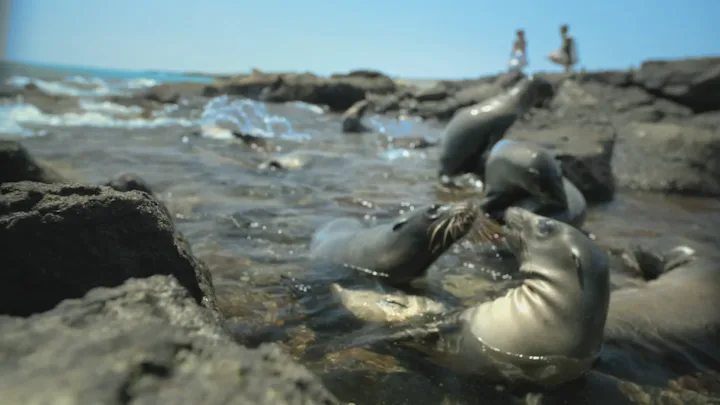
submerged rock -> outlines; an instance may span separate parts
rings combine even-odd
[[[129,280],[117,288],[94,288],[81,299],[66,300],[50,311],[25,318],[0,316],[0,352],[4,358],[0,364],[2,404],[48,404],[61,402],[65,404],[253,404],[307,404],[332,405],[338,402],[307,369],[295,363],[275,345],[267,345],[251,350],[236,344],[221,325],[216,312],[197,306],[192,296],[171,276],[154,276],[149,278]]]
[[[64,299],[80,297],[91,289],[100,286],[110,287],[119,285],[130,277],[146,277],[158,274],[173,274],[196,300],[212,308],[216,306],[210,274],[206,266],[192,255],[185,239],[173,226],[171,220],[160,203],[146,193],[134,191],[119,192],[107,187],[78,184],[63,184],[51,185],[33,182],[4,183],[0,188],[0,247],[4,282],[0,286],[0,313],[22,316],[49,310]]]
[[[0,183],[24,181],[32,181],[44,183],[58,183],[66,180],[56,171],[47,165],[37,161],[34,157],[32,157],[25,147],[17,141],[0,139]]]

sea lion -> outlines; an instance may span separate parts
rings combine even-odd
[[[458,110],[446,126],[441,144],[439,178],[442,184],[448,185],[452,184],[451,178],[468,173],[474,173],[483,178],[485,155],[496,142],[501,139],[518,118],[524,116],[537,101],[541,88],[545,87],[546,81],[536,76],[531,76],[521,80],[507,92],[477,104]]]
[[[679,245],[660,253],[656,253],[657,261],[646,262],[653,270],[645,272],[658,276],[641,286],[614,291],[611,296],[607,321],[604,333],[606,349],[624,349],[622,356],[603,356],[597,366],[599,370],[638,382],[652,384],[665,384],[669,378],[717,369],[720,367],[720,349],[717,344],[720,334],[720,255],[705,253],[686,245]],[[643,365],[642,369],[624,366],[622,361],[632,361],[639,356]]]
[[[480,205],[490,215],[500,219],[504,210],[510,206],[518,206],[539,214],[567,223],[579,228],[585,221],[587,204],[585,198],[578,188],[564,176],[560,165],[549,150],[533,143],[503,139],[495,144],[488,155],[485,166],[484,189],[485,196]]]
[[[610,291],[607,254],[581,232],[568,224],[538,215],[521,208],[511,207],[505,211],[506,235],[520,262],[520,272],[525,276],[521,285],[510,290],[502,297],[471,307],[391,327],[390,332],[373,336],[345,336],[351,343],[330,346],[341,348],[363,346],[381,341],[400,341],[429,355],[432,361],[463,374],[479,377],[488,382],[494,382],[554,386],[577,378],[589,370],[600,353],[608,310]]]
[[[479,214],[472,202],[462,202],[445,205],[434,204],[414,210],[390,223],[368,228],[359,220],[352,218],[342,218],[334,220],[323,226],[315,233],[310,244],[311,255],[313,259],[360,270],[381,277],[388,285],[405,285],[424,276],[427,270],[447,249],[473,229],[476,219],[485,217]]]
[[[371,101],[364,99],[357,102],[345,111],[342,117],[342,133],[354,133],[371,132],[371,129],[367,127],[362,123],[362,119],[368,108],[372,106]]]

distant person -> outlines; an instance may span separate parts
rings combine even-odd
[[[521,71],[527,64],[527,55],[526,51],[527,45],[524,30],[520,29],[516,31],[516,37],[513,43],[509,68],[510,71]]]
[[[549,60],[564,67],[564,72],[570,72],[572,66],[578,62],[577,58],[576,45],[574,40],[568,33],[569,26],[565,24],[560,26],[560,32],[562,40],[562,44],[560,48],[552,52],[548,56]]]

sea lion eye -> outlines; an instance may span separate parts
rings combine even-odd
[[[407,218],[403,218],[393,223],[392,228],[393,231],[396,231],[400,229],[408,222]]]
[[[442,207],[442,205],[438,204],[434,204],[429,207],[428,208],[426,213],[429,218],[434,219],[438,218]]]
[[[541,237],[545,237],[549,235],[553,232],[554,228],[554,227],[553,223],[546,219],[542,219],[537,222],[536,231],[537,235]]]

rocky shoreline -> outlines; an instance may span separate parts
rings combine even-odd
[[[252,350],[237,343],[218,312],[211,275],[175,227],[168,211],[141,179],[125,173],[101,185],[75,183],[33,158],[20,143],[0,140],[0,250],[5,259],[4,282],[0,289],[0,337],[3,403],[52,403],[60,398],[68,404],[107,403],[134,403],[333,404],[338,402],[311,373],[271,343]],[[636,71],[592,72],[570,75],[543,75],[553,84],[542,104],[509,131],[508,138],[532,140],[554,150],[566,173],[592,203],[611,200],[617,188],[715,197],[720,195],[720,57],[674,61],[647,61]],[[273,102],[302,101],[328,106],[332,112],[342,112],[361,100],[371,100],[375,113],[419,115],[427,119],[448,119],[456,110],[495,95],[517,82],[518,76],[504,75],[461,81],[441,81],[429,89],[412,88],[378,72],[362,71],[322,78],[309,74],[255,74],[222,79],[210,84],[188,83],[163,84],[128,96],[113,96],[108,99],[126,105],[140,105],[150,111],[188,96],[208,98],[223,94]],[[34,85],[23,88],[0,88],[0,99],[22,97],[48,114],[76,109],[77,98],[45,94]]]
[[[515,124],[508,133],[509,138],[530,139],[554,150],[571,179],[579,185],[590,202],[610,201],[616,188],[700,196],[720,196],[720,168],[717,164],[720,153],[720,56],[669,61],[646,61],[637,70],[594,72],[580,72],[572,74],[538,74],[551,83],[542,102],[523,120]],[[110,96],[109,100],[119,104],[141,106],[145,117],[168,104],[175,104],[184,98],[209,98],[221,95],[254,99],[273,103],[300,101],[326,106],[330,112],[343,112],[358,102],[370,101],[370,110],[382,114],[419,116],[426,119],[447,120],[459,109],[487,99],[506,90],[521,78],[519,74],[503,74],[470,80],[438,81],[432,88],[417,88],[378,72],[363,70],[323,77],[307,73],[268,74],[256,71],[251,74],[216,79],[213,83],[166,83],[125,96]],[[0,88],[0,100],[21,97],[48,114],[77,110],[78,98],[46,94],[30,83],[24,88]]]
[[[296,363],[274,343],[251,350],[235,342],[217,309],[211,276],[207,266],[194,256],[185,238],[175,229],[165,207],[149,193],[135,190],[137,181],[126,175],[109,183],[112,187],[68,182],[29,155],[21,145],[11,141],[1,141],[0,150],[0,250],[3,257],[3,282],[0,288],[0,336],[1,404],[53,403],[84,404],[94,403],[255,404],[338,404],[315,375]]]

